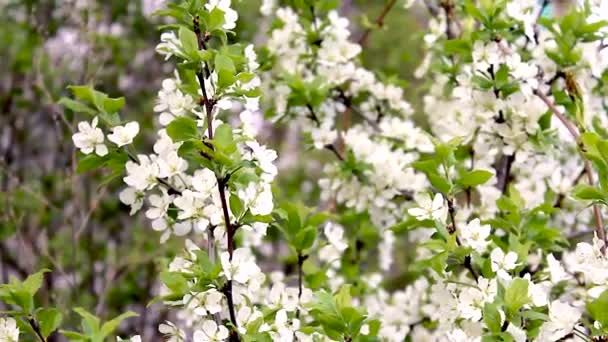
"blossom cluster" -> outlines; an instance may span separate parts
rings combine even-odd
[[[276,341],[406,341],[531,341],[586,340],[607,334],[608,262],[602,204],[607,204],[608,166],[604,84],[607,72],[602,39],[607,34],[602,3],[585,2],[562,18],[543,18],[546,4],[520,0],[457,5],[441,1],[442,11],[433,11],[425,41],[428,53],[415,74],[430,83],[422,108],[430,126],[428,132],[413,121],[414,108],[405,100],[402,88],[385,80],[363,66],[360,59],[366,41],[353,42],[348,21],[334,9],[323,10],[311,5],[279,6],[276,1],[264,1],[260,12],[273,22],[263,49],[228,43],[227,32],[235,28],[238,17],[229,0],[214,0],[198,7],[189,2],[165,12],[179,24],[162,33],[156,51],[168,61],[178,61],[173,76],[164,80],[154,107],[159,126],[152,153],[135,153],[134,140],[140,131],[137,122],[124,123],[114,115],[122,101],[75,86],[74,95],[102,110],[90,123],[81,121],[72,141],[88,160],[124,168],[126,187],[118,197],[134,214],[143,208],[162,244],[173,236],[186,237],[184,251],[170,261],[161,276],[161,298],[172,310],[174,318],[158,326],[169,341],[271,340]],[[291,202],[276,205],[271,185],[287,166],[276,167],[277,152],[257,142],[262,107],[277,125],[283,122],[306,135],[310,147],[328,153],[317,182],[321,202],[330,207],[331,215]],[[277,230],[295,262],[296,273],[268,268],[260,260],[280,257],[267,231]],[[394,272],[406,270],[409,281],[398,289],[392,286]],[[15,334],[10,321],[2,320],[0,334]],[[570,237],[578,234],[588,238],[584,243]]]

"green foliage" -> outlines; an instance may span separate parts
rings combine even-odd
[[[63,320],[63,316],[58,309],[51,307],[37,307],[35,297],[42,286],[44,278],[44,274],[51,271],[47,269],[44,269],[30,275],[22,281],[12,278],[8,284],[0,284],[0,301],[15,308],[9,312],[16,317],[22,316],[24,322],[28,322],[29,326],[25,325],[32,334],[41,334],[45,339],[58,329]]]
[[[193,139],[199,140],[200,138],[198,130],[196,121],[189,117],[184,116],[180,116],[171,121],[171,123],[167,126],[166,130],[168,135],[175,141],[185,141]]]
[[[493,334],[501,332],[501,317],[496,304],[492,303],[485,303],[483,310],[483,320],[486,325]]]
[[[343,286],[337,293],[333,295],[323,290],[315,294],[316,299],[308,308],[315,321],[319,322],[325,334],[334,340],[352,339],[359,336],[361,327],[366,319],[366,314],[359,309],[352,306],[352,301],[350,292],[351,290],[349,286]]]
[[[99,115],[102,122],[111,127],[121,124],[121,121],[118,112],[124,107],[125,103],[124,97],[116,98],[111,98],[106,94],[96,90],[89,86],[71,86],[67,87],[72,91],[73,96],[79,101],[72,100],[67,98],[60,99],[58,103],[75,112],[91,115]]]
[[[278,229],[282,231],[289,245],[295,250],[297,254],[301,254],[312,248],[316,239],[318,226],[324,222],[328,218],[328,214],[324,213],[314,213],[312,210],[301,205],[284,202],[280,208],[275,210],[273,214],[274,224]]]
[[[0,284],[0,300],[7,304],[16,306],[20,309],[18,312],[23,315],[33,315],[35,308],[34,297],[42,285],[43,278],[45,273],[50,272],[47,268],[40,271],[29,276],[24,280],[20,281],[13,277],[8,284]]]
[[[529,284],[527,280],[520,278],[516,278],[511,281],[509,287],[505,291],[504,297],[505,307],[505,312],[507,316],[511,320],[514,316],[518,314],[519,310],[526,304],[530,302],[530,299],[528,293],[528,288]]]
[[[82,332],[62,330],[61,333],[71,341],[103,342],[114,333],[121,323],[123,321],[129,318],[138,316],[137,314],[131,311],[122,314],[102,324],[100,318],[82,308],[74,308],[74,310],[81,318],[81,324]]]
[[[555,37],[556,48],[551,50],[546,51],[547,56],[553,60],[559,67],[564,68],[570,67],[578,64],[582,57],[582,50],[576,46],[580,43],[592,42],[603,38],[603,35],[598,31],[608,24],[606,21],[601,21],[589,22],[588,18],[591,13],[585,8],[574,10],[559,18],[541,18],[539,22],[543,27],[551,32]]]
[[[600,323],[602,328],[601,331],[596,332],[596,335],[606,335],[608,332],[608,290],[602,293],[598,298],[592,301],[587,303],[587,309],[592,318],[596,321]]]
[[[42,336],[45,338],[49,337],[51,334],[59,328],[63,320],[63,316],[61,312],[54,308],[44,308],[39,310],[36,314],[36,321],[38,322]]]

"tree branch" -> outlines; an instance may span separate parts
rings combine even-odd
[[[224,221],[226,228],[228,251],[230,261],[232,259],[234,248],[234,236],[236,231],[235,227],[231,224],[225,190],[227,183],[227,178],[219,178],[216,174],[217,185],[221,203]],[[205,72],[210,79],[211,73],[208,64],[204,63],[202,68],[198,70],[196,74],[200,84],[202,93],[202,99],[201,103],[204,107],[206,112],[207,130],[209,139],[213,139],[213,111],[216,101],[215,99],[210,99],[207,93],[204,74]],[[231,324],[236,328],[238,327],[235,311],[232,290],[232,281],[228,280],[223,291],[227,299]],[[201,32],[198,17],[193,20],[194,31],[197,37],[198,44],[200,50],[206,50],[205,40],[207,35]],[[213,235],[208,242],[208,253],[214,253],[215,249]],[[238,333],[233,329],[230,333],[230,341],[240,341]]]
[[[453,200],[446,196],[446,198],[448,205],[448,211],[452,225],[451,230],[449,227],[447,231],[451,234],[455,234],[457,232],[457,228],[455,218],[455,210]],[[478,276],[472,265],[470,256],[466,256],[464,262],[464,266],[471,274],[477,283]],[[460,239],[456,235],[456,242],[458,246],[462,246]]]
[[[378,28],[382,28],[384,25],[385,19],[388,14],[398,1],[396,0],[389,0],[386,4],[379,16],[375,19],[375,23]],[[366,44],[371,33],[373,29],[372,27],[368,27],[364,32],[357,42],[363,48]]]
[[[566,128],[575,141],[577,145],[580,144],[580,136],[577,129],[574,125],[564,114],[560,112],[552,101],[543,93],[536,88],[533,93],[544,102],[550,110]],[[595,231],[599,239],[600,239],[605,243],[602,247],[602,251],[604,254],[608,243],[605,230],[604,229],[603,220],[599,206],[596,203],[593,207],[596,227]],[[594,186],[594,177],[591,162],[583,156],[584,164],[584,168],[589,185]]]
[[[317,116],[312,105],[308,104],[305,106],[309,109],[309,113],[308,117],[313,121],[314,121],[318,128],[321,124],[320,121]],[[338,149],[335,145],[336,144],[326,144],[325,148],[331,151],[340,161],[344,161],[344,157],[343,157]]]
[[[40,328],[39,323],[33,318],[31,317],[27,319],[27,320],[29,324],[35,333],[35,334],[41,342],[46,342],[46,340],[42,334]]]

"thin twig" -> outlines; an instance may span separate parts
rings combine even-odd
[[[304,254],[303,256],[301,252],[298,252],[298,257],[297,255],[298,261],[298,305],[300,306],[300,301],[302,296],[303,290],[303,265],[304,261],[309,257],[305,255]],[[300,308],[299,307],[296,310],[296,318],[300,319],[299,318],[300,314]]]
[[[34,318],[31,317],[27,319],[27,320],[29,324],[35,333],[38,338],[41,342],[46,342],[46,340],[42,334],[40,329],[40,325],[39,324]]]
[[[453,202],[453,199],[447,198],[446,197],[448,205],[448,211],[452,225],[448,232],[451,234],[456,234],[457,230],[456,222],[455,217],[455,210]],[[470,256],[466,256],[464,262],[464,266],[471,274],[477,283],[478,276],[475,270],[473,269]],[[456,235],[456,242],[458,246],[462,246],[460,239]]]
[[[311,120],[315,122],[315,123],[318,128],[321,124],[320,120],[319,120],[313,107],[309,103],[305,106],[307,107],[309,111],[309,115],[308,116]],[[344,157],[341,154],[338,148],[332,143],[333,144],[328,144],[324,146],[327,149],[333,153],[340,161],[344,161]]]
[[[577,144],[580,144],[580,136],[577,129],[571,121],[562,113],[558,109],[552,101],[543,93],[536,88],[533,93],[544,102],[550,110],[566,128]],[[608,242],[604,228],[602,215],[599,206],[596,204],[593,205],[596,227],[596,233],[599,239],[601,239],[604,243],[602,247],[602,252],[605,253]],[[594,186],[594,177],[591,162],[583,156],[584,164],[584,168],[589,185]]]
[[[234,248],[234,236],[236,232],[236,228],[231,224],[225,190],[227,183],[227,178],[219,178],[216,174],[216,177],[221,203],[224,221],[226,228],[228,250],[229,256],[229,260],[232,260]],[[213,139],[213,112],[216,100],[209,97],[206,89],[205,78],[202,72],[206,72],[210,79],[211,73],[208,64],[204,63],[202,70],[197,71],[197,77],[201,86],[202,96],[202,104],[205,108],[208,134],[208,139]],[[231,322],[234,327],[238,328],[235,311],[232,290],[232,280],[228,280],[223,291],[227,299],[228,308]],[[194,31],[197,37],[199,49],[206,50],[205,40],[206,35],[201,32],[198,20],[196,17],[193,22],[194,26]],[[230,341],[241,341],[238,333],[233,329],[230,333]],[[209,253],[214,253],[214,240],[212,237],[208,242]]]
[[[389,0],[386,4],[382,11],[379,15],[374,22],[378,28],[382,28],[384,25],[385,19],[388,14],[398,1],[396,0]],[[363,48],[366,44],[369,37],[371,33],[374,28],[369,26],[364,32],[357,42]]]

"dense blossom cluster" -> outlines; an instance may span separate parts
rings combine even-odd
[[[600,1],[583,3],[562,19],[542,17],[548,3],[522,0],[456,4],[441,0],[424,38],[428,53],[415,74],[430,84],[422,102],[429,132],[413,121],[414,108],[404,99],[403,88],[382,79],[360,63],[366,39],[354,43],[347,19],[334,10],[308,6],[279,6],[278,1],[264,0],[259,11],[272,24],[263,48],[228,43],[227,36],[236,26],[238,15],[228,0],[211,0],[204,4],[191,0],[163,12],[179,24],[162,33],[156,51],[177,66],[173,75],[162,82],[154,108],[159,126],[152,153],[138,153],[134,146],[141,129],[137,122],[122,122],[116,113],[122,102],[85,87],[72,87],[77,98],[100,109],[90,121],[82,121],[72,138],[84,161],[118,167],[126,186],[119,194],[120,201],[130,206],[132,215],[143,209],[162,243],[181,236],[186,245],[161,274],[160,299],[173,310],[170,319],[157,328],[170,341],[477,341],[588,341],[608,335],[608,262],[602,204],[608,203],[608,140],[605,96],[608,71],[605,55],[606,5]],[[257,142],[263,108],[277,125],[283,122],[305,135],[308,146],[327,153],[317,184],[322,204],[331,214],[292,203],[275,203],[272,185],[291,165],[276,166],[277,152]],[[17,341],[20,332],[13,318],[0,318],[0,340]],[[297,259],[284,270],[276,269],[277,260],[287,254]],[[397,271],[405,273],[406,281],[393,278]],[[157,2],[147,1],[147,6],[157,8]],[[262,261],[275,258],[271,267]]]
[[[367,212],[383,239],[379,245],[380,269],[389,271],[394,254],[391,245],[395,239],[390,228],[407,213],[430,227],[437,226],[455,230],[457,245],[472,251],[464,263],[476,262],[483,275],[433,269],[430,279],[421,278],[403,291],[392,292],[381,290],[382,273],[361,274],[368,282],[363,298],[369,314],[381,320],[380,337],[392,341],[401,341],[408,336],[415,340],[477,341],[490,330],[484,317],[493,306],[506,300],[497,293],[510,288],[528,291],[526,308],[546,313],[544,321],[533,333],[537,341],[555,341],[568,336],[583,336],[590,331],[580,323],[585,310],[584,303],[599,297],[606,288],[606,256],[601,252],[604,242],[596,238],[594,244],[579,243],[573,252],[562,251],[557,238],[552,244],[540,243],[517,249],[520,244],[491,237],[507,237],[510,231],[495,219],[505,211],[499,200],[510,193],[517,194],[521,209],[546,213],[545,224],[558,227],[565,236],[583,232],[592,236],[594,223],[591,209],[585,210],[586,203],[573,200],[568,195],[582,178],[584,161],[576,154],[577,142],[556,115],[548,117],[548,104],[539,94],[546,94],[558,87],[567,88],[569,70],[559,66],[551,57],[551,51],[557,49],[559,31],[542,28],[539,22],[546,5],[522,1],[511,1],[505,4],[488,5],[498,13],[495,21],[502,20],[520,29],[522,34],[511,39],[473,37],[469,50],[459,55],[446,56],[444,45],[437,42],[453,39],[454,23],[448,23],[445,16],[439,15],[430,20],[430,33],[424,37],[430,51],[416,75],[433,81],[423,103],[433,136],[442,142],[457,141],[471,150],[462,163],[471,169],[487,171],[494,175],[463,202],[441,192],[429,197],[427,178],[410,166],[421,156],[435,151],[432,140],[409,120],[412,110],[403,99],[400,88],[379,82],[373,74],[357,64],[360,45],[351,43],[346,20],[332,11],[323,19],[314,16],[308,21],[290,8],[276,8],[278,23],[266,46],[276,62],[268,78],[269,91],[275,94],[272,105],[278,117],[293,117],[302,130],[309,133],[314,148],[345,152],[334,162],[326,164],[320,184],[323,199],[359,212]],[[593,94],[602,84],[604,48],[599,39],[589,39],[576,45],[586,59],[578,63],[575,79],[580,86],[586,113],[583,126],[606,127],[602,97]],[[531,329],[498,309],[501,327],[516,341],[525,341]],[[409,237],[421,239],[420,260],[436,261],[441,249],[426,241],[434,229],[411,232]],[[579,9],[586,23],[597,23],[603,16],[600,3]],[[314,95],[295,97],[308,83],[324,90],[322,101],[316,101]],[[333,260],[330,286],[335,290],[343,280],[339,275],[340,265]],[[322,249],[320,258],[328,262],[339,249],[332,243]],[[546,203],[548,193],[553,195],[560,213],[538,207]],[[342,127],[345,113],[359,117],[351,127]],[[462,172],[453,167],[445,170],[447,180],[454,179]],[[362,169],[344,171],[354,159]],[[401,199],[407,193],[414,194],[415,204]],[[567,289],[556,297],[555,288]],[[560,252],[561,262],[550,252]],[[437,192],[438,185],[429,179]],[[472,206],[470,196],[476,196]]]

